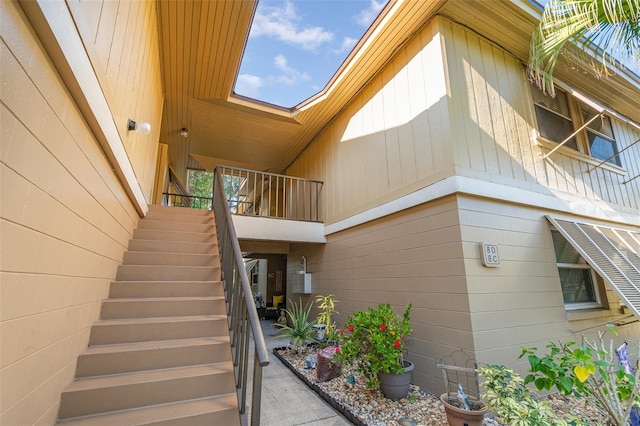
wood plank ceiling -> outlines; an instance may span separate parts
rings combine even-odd
[[[186,178],[186,167],[204,167],[211,170],[214,164],[225,164],[279,173],[285,170],[314,137],[358,92],[428,20],[440,13],[469,27],[525,61],[527,55],[529,37],[536,23],[535,18],[518,6],[516,0],[494,0],[490,2],[473,0],[391,0],[387,6],[321,93],[291,109],[280,108],[234,95],[233,88],[258,0],[157,0],[165,100],[160,142],[169,144],[169,162],[182,179]],[[620,89],[601,95],[621,112],[637,110],[637,99],[631,101],[623,89],[629,87],[628,83],[613,81]],[[180,129],[189,128],[189,138],[180,137]]]

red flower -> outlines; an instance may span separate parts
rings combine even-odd
[[[339,347],[338,346],[335,350],[335,353],[337,353],[341,352],[341,348]]]
[[[386,325],[384,324],[380,324],[380,329],[384,331],[386,329]]]
[[[399,341],[397,339],[394,343],[394,346],[397,348],[399,348],[401,345]]]
[[[343,330],[342,328],[340,331],[341,334],[344,334],[345,332],[344,328]]]
[[[354,331],[354,327],[353,325],[349,325],[348,328],[349,331],[352,332]]]

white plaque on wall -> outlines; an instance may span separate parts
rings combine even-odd
[[[498,267],[500,264],[500,259],[498,250],[498,246],[495,244],[486,243],[482,243],[482,254],[481,256],[482,264],[487,267]]]

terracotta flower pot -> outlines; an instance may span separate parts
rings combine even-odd
[[[465,410],[457,406],[457,393],[452,393],[449,395],[446,392],[439,397],[444,406],[447,417],[448,423],[451,426],[464,426],[465,424],[469,426],[482,426],[484,416],[487,411],[486,405],[472,397],[468,397],[469,399],[472,410]]]
[[[378,378],[380,382],[380,388],[384,396],[389,399],[396,401],[406,397],[410,388],[412,372],[415,366],[409,361],[404,360],[404,373],[399,374],[389,373],[378,373]]]

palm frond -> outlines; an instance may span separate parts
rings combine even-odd
[[[545,92],[554,95],[553,74],[559,57],[588,66],[599,76],[608,72],[608,68],[621,69],[628,62],[640,63],[640,0],[551,0],[545,7],[542,19],[532,36],[530,50],[528,71],[531,79]],[[590,56],[588,52],[596,52],[596,56]]]

